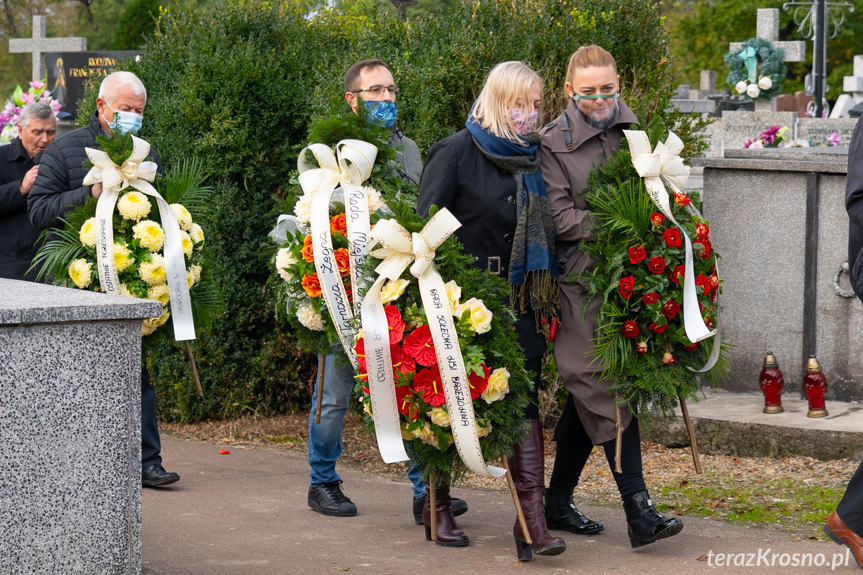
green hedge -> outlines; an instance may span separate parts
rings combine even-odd
[[[360,0],[342,12],[327,11],[310,20],[289,7],[243,0],[218,2],[201,11],[166,13],[143,48],[141,62],[129,66],[144,80],[149,94],[144,133],[167,163],[192,154],[203,158],[217,191],[205,220],[207,240],[223,292],[227,311],[213,331],[193,343],[207,400],[196,398],[183,348],[164,339],[149,344],[151,372],[159,393],[162,418],[191,420],[209,417],[231,417],[248,412],[281,412],[308,401],[307,385],[314,368],[314,358],[298,351],[277,321],[265,283],[270,272],[268,233],[305,136],[311,116],[324,112],[333,95],[343,94],[343,72],[360,58],[381,57],[389,63],[402,90],[399,97],[400,127],[425,150],[436,141],[459,130],[489,68],[501,60],[522,59],[536,68],[546,81],[546,120],[554,119],[564,104],[563,83],[568,57],[579,45],[598,42],[617,56],[625,99],[645,121],[665,108],[672,91],[667,43],[656,3],[639,0],[585,0],[576,4],[563,0],[510,2],[483,0],[461,3],[451,10],[402,22],[382,1]]]

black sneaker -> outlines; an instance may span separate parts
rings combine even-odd
[[[308,494],[308,504],[311,509],[325,515],[346,517],[357,515],[357,509],[355,505],[342,491],[340,486],[341,481],[336,482],[315,484],[310,486]]]
[[[142,469],[142,487],[154,487],[163,486],[174,483],[180,479],[179,475],[175,473],[166,471],[160,463],[154,463]]]
[[[423,525],[424,523],[422,515],[422,511],[427,499],[427,494],[420,497],[414,497],[412,510],[415,522],[418,525]],[[451,504],[454,517],[455,516],[459,516],[465,513],[468,509],[467,501],[457,498],[451,498]]]

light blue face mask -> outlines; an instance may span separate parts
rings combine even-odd
[[[115,114],[113,122],[109,122],[112,132],[116,131],[120,135],[124,135],[127,133],[137,133],[142,126],[143,116],[132,112],[114,110],[112,106],[106,102],[107,106],[113,110]]]
[[[395,102],[391,101],[363,101],[365,106],[367,118],[369,122],[381,124],[390,129],[396,123],[397,117],[397,106]]]

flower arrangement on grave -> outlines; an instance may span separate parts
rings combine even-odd
[[[838,132],[833,132],[825,138],[824,142],[817,144],[813,143],[810,139],[790,139],[787,137],[790,130],[787,126],[774,125],[763,132],[757,137],[744,142],[744,148],[749,149],[774,148],[799,148],[822,147],[837,147],[840,143],[840,137]]]
[[[603,367],[602,376],[621,403],[637,406],[640,410],[670,414],[677,404],[696,397],[697,378],[700,374],[717,383],[727,374],[726,344],[720,342],[718,332],[720,283],[716,263],[719,257],[711,242],[709,225],[696,208],[698,195],[683,192],[689,169],[678,156],[683,143],[670,131],[666,142],[658,142],[664,128],[658,123],[650,127],[650,137],[643,131],[626,131],[630,150],[622,149],[608,163],[592,172],[585,196],[590,205],[595,224],[595,240],[582,244],[596,264],[586,279],[590,294],[603,298],[598,317],[599,332],[593,354]]]
[[[174,338],[178,341],[195,339],[195,324],[207,326],[221,309],[221,299],[203,253],[205,234],[193,215],[202,212],[211,189],[203,184],[205,177],[199,162],[184,161],[157,181],[162,193],[151,184],[157,177],[157,164],[146,160],[150,148],[148,143],[130,134],[96,137],[99,149],[85,148],[92,167],[83,181],[86,186],[101,182],[104,190],[98,200],[91,198],[68,214],[62,221],[64,227],[47,229],[42,236],[46,238],[33,261],[40,278],[49,278],[61,285],[111,294],[156,300],[162,304],[163,314],[158,318],[145,319],[142,326],[142,336],[151,335],[173,317]]]
[[[752,38],[743,43],[739,51],[727,53],[724,57],[728,67],[727,84],[732,86],[737,93],[745,96],[751,100],[761,98],[768,99],[782,93],[781,84],[787,74],[787,68],[783,62],[784,52],[779,48],[774,48],[769,41],[759,38]]]
[[[62,106],[59,101],[51,97],[50,91],[47,90],[45,82],[36,82],[30,81],[28,90],[24,91],[20,86],[16,86],[11,97],[6,103],[0,115],[0,144],[11,142],[18,134],[17,130],[21,109],[28,104],[38,102],[49,104],[56,118]]]
[[[363,266],[363,277],[377,278],[366,294],[362,308],[362,329],[355,346],[360,372],[356,389],[369,425],[373,426],[384,461],[406,460],[403,441],[426,472],[457,476],[464,471],[500,477],[504,471],[486,463],[507,455],[524,430],[523,413],[530,384],[514,331],[515,315],[509,305],[510,287],[503,279],[476,269],[452,232],[461,224],[446,210],[434,211],[428,219],[421,218],[405,201],[392,204],[393,217],[380,220],[371,233],[372,245],[380,245]]]

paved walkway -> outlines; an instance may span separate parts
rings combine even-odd
[[[183,480],[169,488],[143,490],[143,575],[235,575],[329,574],[345,572],[373,575],[392,574],[508,574],[553,573],[628,574],[757,573],[786,575],[860,572],[842,546],[808,540],[796,541],[786,534],[762,528],[733,526],[707,519],[683,517],[685,528],[679,536],[634,550],[630,549],[622,508],[582,506],[589,515],[607,525],[604,534],[586,537],[561,532],[569,548],[558,557],[540,557],[532,563],[517,563],[511,531],[515,515],[508,492],[454,489],[454,494],[467,500],[471,510],[458,521],[472,541],[468,548],[446,549],[425,541],[423,527],[414,525],[410,509],[411,493],[407,482],[340,468],[346,492],[360,508],[357,518],[331,518],[312,512],[306,505],[308,470],[304,455],[263,447],[249,449],[229,447],[230,455],[218,455],[222,446],[163,436],[163,453],[168,469],[180,473]]]

